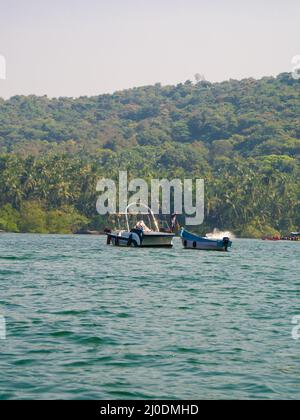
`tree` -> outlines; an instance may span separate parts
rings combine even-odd
[[[19,228],[21,232],[32,233],[48,233],[46,223],[46,214],[44,210],[38,202],[26,202],[22,204],[20,213],[20,217]]]

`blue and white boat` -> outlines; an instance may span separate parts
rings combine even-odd
[[[227,236],[220,240],[215,240],[204,237],[198,236],[189,232],[183,228],[181,231],[181,237],[183,245],[185,249],[205,250],[218,251],[222,251],[227,252],[232,245],[232,241]]]

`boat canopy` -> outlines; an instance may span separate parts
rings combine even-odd
[[[157,232],[161,231],[160,230],[157,221],[153,212],[150,207],[142,203],[137,203],[135,202],[128,205],[125,212],[126,222],[128,231],[130,231],[129,219],[129,215],[150,214],[152,218],[156,231]],[[137,211],[133,212],[130,207],[139,208],[139,209],[138,213]],[[143,208],[147,211],[145,212],[141,212],[142,208]]]

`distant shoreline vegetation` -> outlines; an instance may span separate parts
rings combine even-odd
[[[150,86],[94,97],[49,99],[45,97],[17,96],[5,101],[0,98],[0,231],[43,233],[73,233],[82,229],[102,231],[112,221],[97,215],[95,207],[97,198],[96,185],[100,177],[108,177],[117,180],[119,170],[127,170],[131,177],[141,177],[149,182],[153,178],[203,178],[205,182],[206,215],[204,224],[197,231],[204,233],[215,228],[232,230],[237,236],[256,237],[290,233],[300,227],[300,81],[292,78],[290,74],[281,74],[277,78],[249,79],[212,84],[205,81],[194,84],[190,82],[176,86]]]

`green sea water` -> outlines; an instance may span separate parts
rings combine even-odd
[[[56,236],[0,234],[0,315],[6,320],[6,339],[0,339],[0,399],[234,399],[300,399],[300,341],[292,339],[292,318],[300,313],[299,293],[300,287],[300,243],[236,240],[231,253],[217,253],[183,250],[178,239],[173,250],[141,249],[126,249],[107,247],[103,237],[81,236]]]

